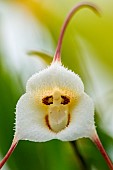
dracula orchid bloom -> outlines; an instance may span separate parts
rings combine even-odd
[[[113,165],[111,161],[105,151],[102,145],[96,132],[94,120],[94,107],[92,99],[84,92],[84,86],[82,81],[78,75],[64,67],[61,63],[61,59],[60,55],[62,42],[65,31],[70,20],[76,11],[77,11],[81,8],[86,7],[91,8],[93,11],[98,13],[97,7],[91,3],[83,2],[77,4],[70,12],[67,17],[63,25],[59,39],[58,44],[54,58],[52,64],[47,68],[33,75],[28,81],[26,87],[26,92],[19,100],[16,107],[16,122],[14,139],[10,148],[6,155],[0,163],[0,170],[4,164],[14,150],[19,140],[28,140],[38,142],[43,142],[48,141],[54,139],[58,139],[64,141],[72,141],[84,137],[90,138],[96,145],[102,154],[106,161],[110,169],[113,170]]]

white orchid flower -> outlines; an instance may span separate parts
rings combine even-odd
[[[26,92],[19,100],[16,107],[16,116],[15,133],[13,142],[8,152],[4,158],[0,163],[0,170],[4,164],[7,160],[15,148],[19,140],[28,140],[38,142],[43,142],[48,141],[54,139],[58,139],[64,141],[72,141],[84,137],[90,138],[97,146],[101,152],[105,159],[110,169],[113,170],[113,165],[105,151],[102,145],[96,132],[94,118],[94,105],[92,100],[84,91],[84,86],[82,81],[78,75],[64,67],[61,63],[61,59],[60,54],[63,37],[68,24],[74,13],[78,10],[83,7],[88,7],[97,12],[98,12],[97,8],[91,3],[82,2],[77,4],[71,11],[68,15],[63,25],[59,39],[58,44],[54,58],[52,64],[47,68],[33,75],[28,81],[26,87]]]

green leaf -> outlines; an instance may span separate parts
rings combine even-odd
[[[46,64],[50,64],[51,63],[53,58],[52,55],[47,52],[37,51],[29,51],[27,54],[30,56],[34,56],[38,57],[43,60]]]

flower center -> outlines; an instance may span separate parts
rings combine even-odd
[[[45,116],[46,123],[49,128],[55,132],[59,132],[60,131],[69,125],[70,118],[69,109],[70,98],[68,96],[62,95],[60,91],[56,90],[55,90],[52,95],[44,97],[42,100],[42,102],[46,105],[48,105],[48,111],[46,117]]]

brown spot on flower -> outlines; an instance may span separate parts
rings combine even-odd
[[[69,103],[70,101],[69,97],[65,96],[62,95],[61,97],[62,99],[61,104],[65,105]]]
[[[53,104],[53,96],[46,96],[48,97],[44,97],[42,100],[42,104],[43,102],[46,106],[47,105]]]

